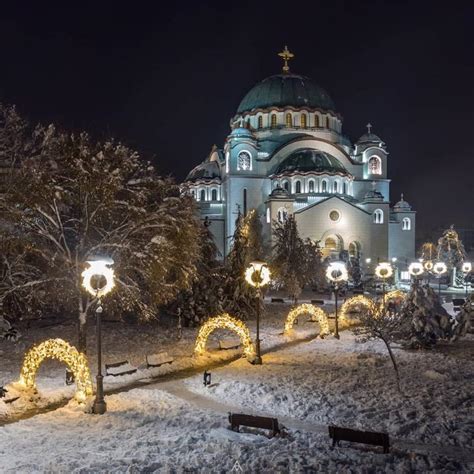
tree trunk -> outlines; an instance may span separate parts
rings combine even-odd
[[[389,343],[385,338],[382,338],[382,339],[386,346],[388,351],[396,374],[397,386],[400,393],[402,392],[401,390],[399,372],[397,364],[393,353]]]

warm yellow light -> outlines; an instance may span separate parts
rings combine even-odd
[[[270,271],[265,262],[255,261],[250,263],[249,267],[245,270],[245,278],[247,282],[252,286],[259,288],[266,285],[270,283],[271,279],[271,275]]]
[[[446,264],[443,262],[438,262],[434,264],[433,268],[433,272],[438,275],[440,276],[444,274],[448,271]]]
[[[472,270],[472,264],[469,262],[464,262],[462,266],[462,272],[465,273],[470,273]]]
[[[287,317],[285,324],[285,333],[291,331],[294,325],[295,320],[302,314],[310,314],[318,323],[320,327],[320,335],[322,336],[330,334],[329,327],[328,319],[325,311],[311,304],[302,304],[290,311]]]
[[[84,402],[88,396],[91,396],[93,392],[91,376],[86,356],[62,339],[50,339],[32,348],[26,353],[20,375],[19,385],[27,389],[31,388],[35,388],[35,380],[37,371],[44,360],[48,358],[56,359],[65,363],[73,373],[76,381],[76,391],[75,398],[80,402]]]
[[[346,267],[343,262],[331,262],[328,267],[326,271],[326,278],[331,281],[336,283],[346,281],[348,280],[348,272]]]
[[[347,317],[350,312],[356,310],[360,310],[361,307],[365,307],[368,311],[375,312],[377,311],[377,307],[373,300],[362,295],[358,295],[350,298],[345,301],[341,307],[340,311],[342,317]]]
[[[101,298],[110,292],[115,287],[114,278],[114,270],[108,267],[114,262],[107,260],[92,260],[87,262],[90,267],[82,272],[83,281],[82,286],[92,295]],[[98,276],[104,278],[106,282],[104,286],[100,288],[93,288],[91,284],[92,278]]]
[[[240,337],[244,352],[248,359],[252,359],[255,355],[255,350],[251,340],[249,329],[244,322],[233,317],[226,313],[211,318],[206,321],[200,329],[196,341],[195,348],[195,352],[197,355],[201,355],[205,353],[207,340],[211,333],[217,329],[226,329],[234,332]]]
[[[422,273],[423,275],[424,269],[423,264],[420,262],[413,262],[409,265],[408,270],[411,276],[420,276]]]
[[[393,270],[392,265],[388,262],[382,262],[377,265],[377,266],[375,270],[375,273],[377,277],[382,279],[386,279],[390,278],[393,274]]]
[[[396,300],[401,301],[405,300],[406,296],[406,293],[400,290],[392,290],[394,291],[387,292],[385,295],[385,301]]]
[[[433,268],[433,262],[430,260],[429,260],[424,263],[424,269],[427,271],[431,271]]]

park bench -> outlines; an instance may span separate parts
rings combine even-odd
[[[337,444],[339,446],[339,441],[345,441],[354,442],[378,446],[382,446],[384,454],[389,452],[389,437],[387,433],[363,431],[333,426],[328,426],[330,438],[333,440],[332,448]]]
[[[261,429],[270,430],[270,437],[278,435],[281,433],[278,421],[276,418],[272,418],[266,417],[241,414],[229,413],[229,421],[231,425],[231,429],[238,432],[240,426],[244,426]]]
[[[146,368],[152,368],[159,367],[162,365],[167,364],[171,364],[174,360],[175,359],[166,352],[161,352],[155,354],[147,355],[145,356]]]
[[[284,303],[284,299],[282,298],[271,298],[271,303]]]
[[[240,339],[222,339],[224,340],[219,340],[219,346],[220,350],[224,350],[237,349],[241,344],[241,343]]]
[[[362,295],[364,294],[364,290],[362,289],[358,289],[354,288],[352,291],[353,295]]]
[[[128,360],[115,363],[105,364],[106,376],[111,376],[115,377],[120,376],[132,374],[136,372],[137,368],[131,365]]]
[[[311,304],[322,305],[326,304],[325,303],[324,300],[320,299],[312,299],[311,302]]]

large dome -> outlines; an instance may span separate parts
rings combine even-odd
[[[284,173],[300,172],[305,173],[309,172],[335,174],[349,174],[348,172],[338,159],[327,153],[318,150],[306,148],[308,149],[300,149],[293,152],[279,164],[274,173],[276,175]]]
[[[335,106],[332,100],[326,91],[319,86],[311,79],[303,76],[292,74],[279,74],[267,78],[253,87],[246,95],[241,102],[236,113],[241,113],[263,108],[292,106],[297,108],[302,107],[316,108],[334,111]]]

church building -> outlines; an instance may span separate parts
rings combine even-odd
[[[280,54],[284,64],[282,73],[268,77],[253,87],[243,98],[230,122],[231,130],[222,148],[214,146],[209,156],[191,171],[182,185],[182,191],[191,193],[197,201],[201,218],[208,223],[221,254],[226,255],[230,250],[237,214],[255,209],[260,217],[265,238],[271,240],[273,221],[284,221],[290,214],[295,217],[301,237],[319,241],[324,255],[337,258],[344,249],[351,257],[359,257],[363,266],[369,261],[397,259],[401,267],[415,256],[415,213],[403,196],[395,205],[390,206],[390,180],[387,173],[389,153],[385,142],[372,131],[372,126],[368,123],[366,132],[353,144],[342,132],[342,118],[329,94],[310,78],[290,72],[288,62],[293,56],[286,47]]]

